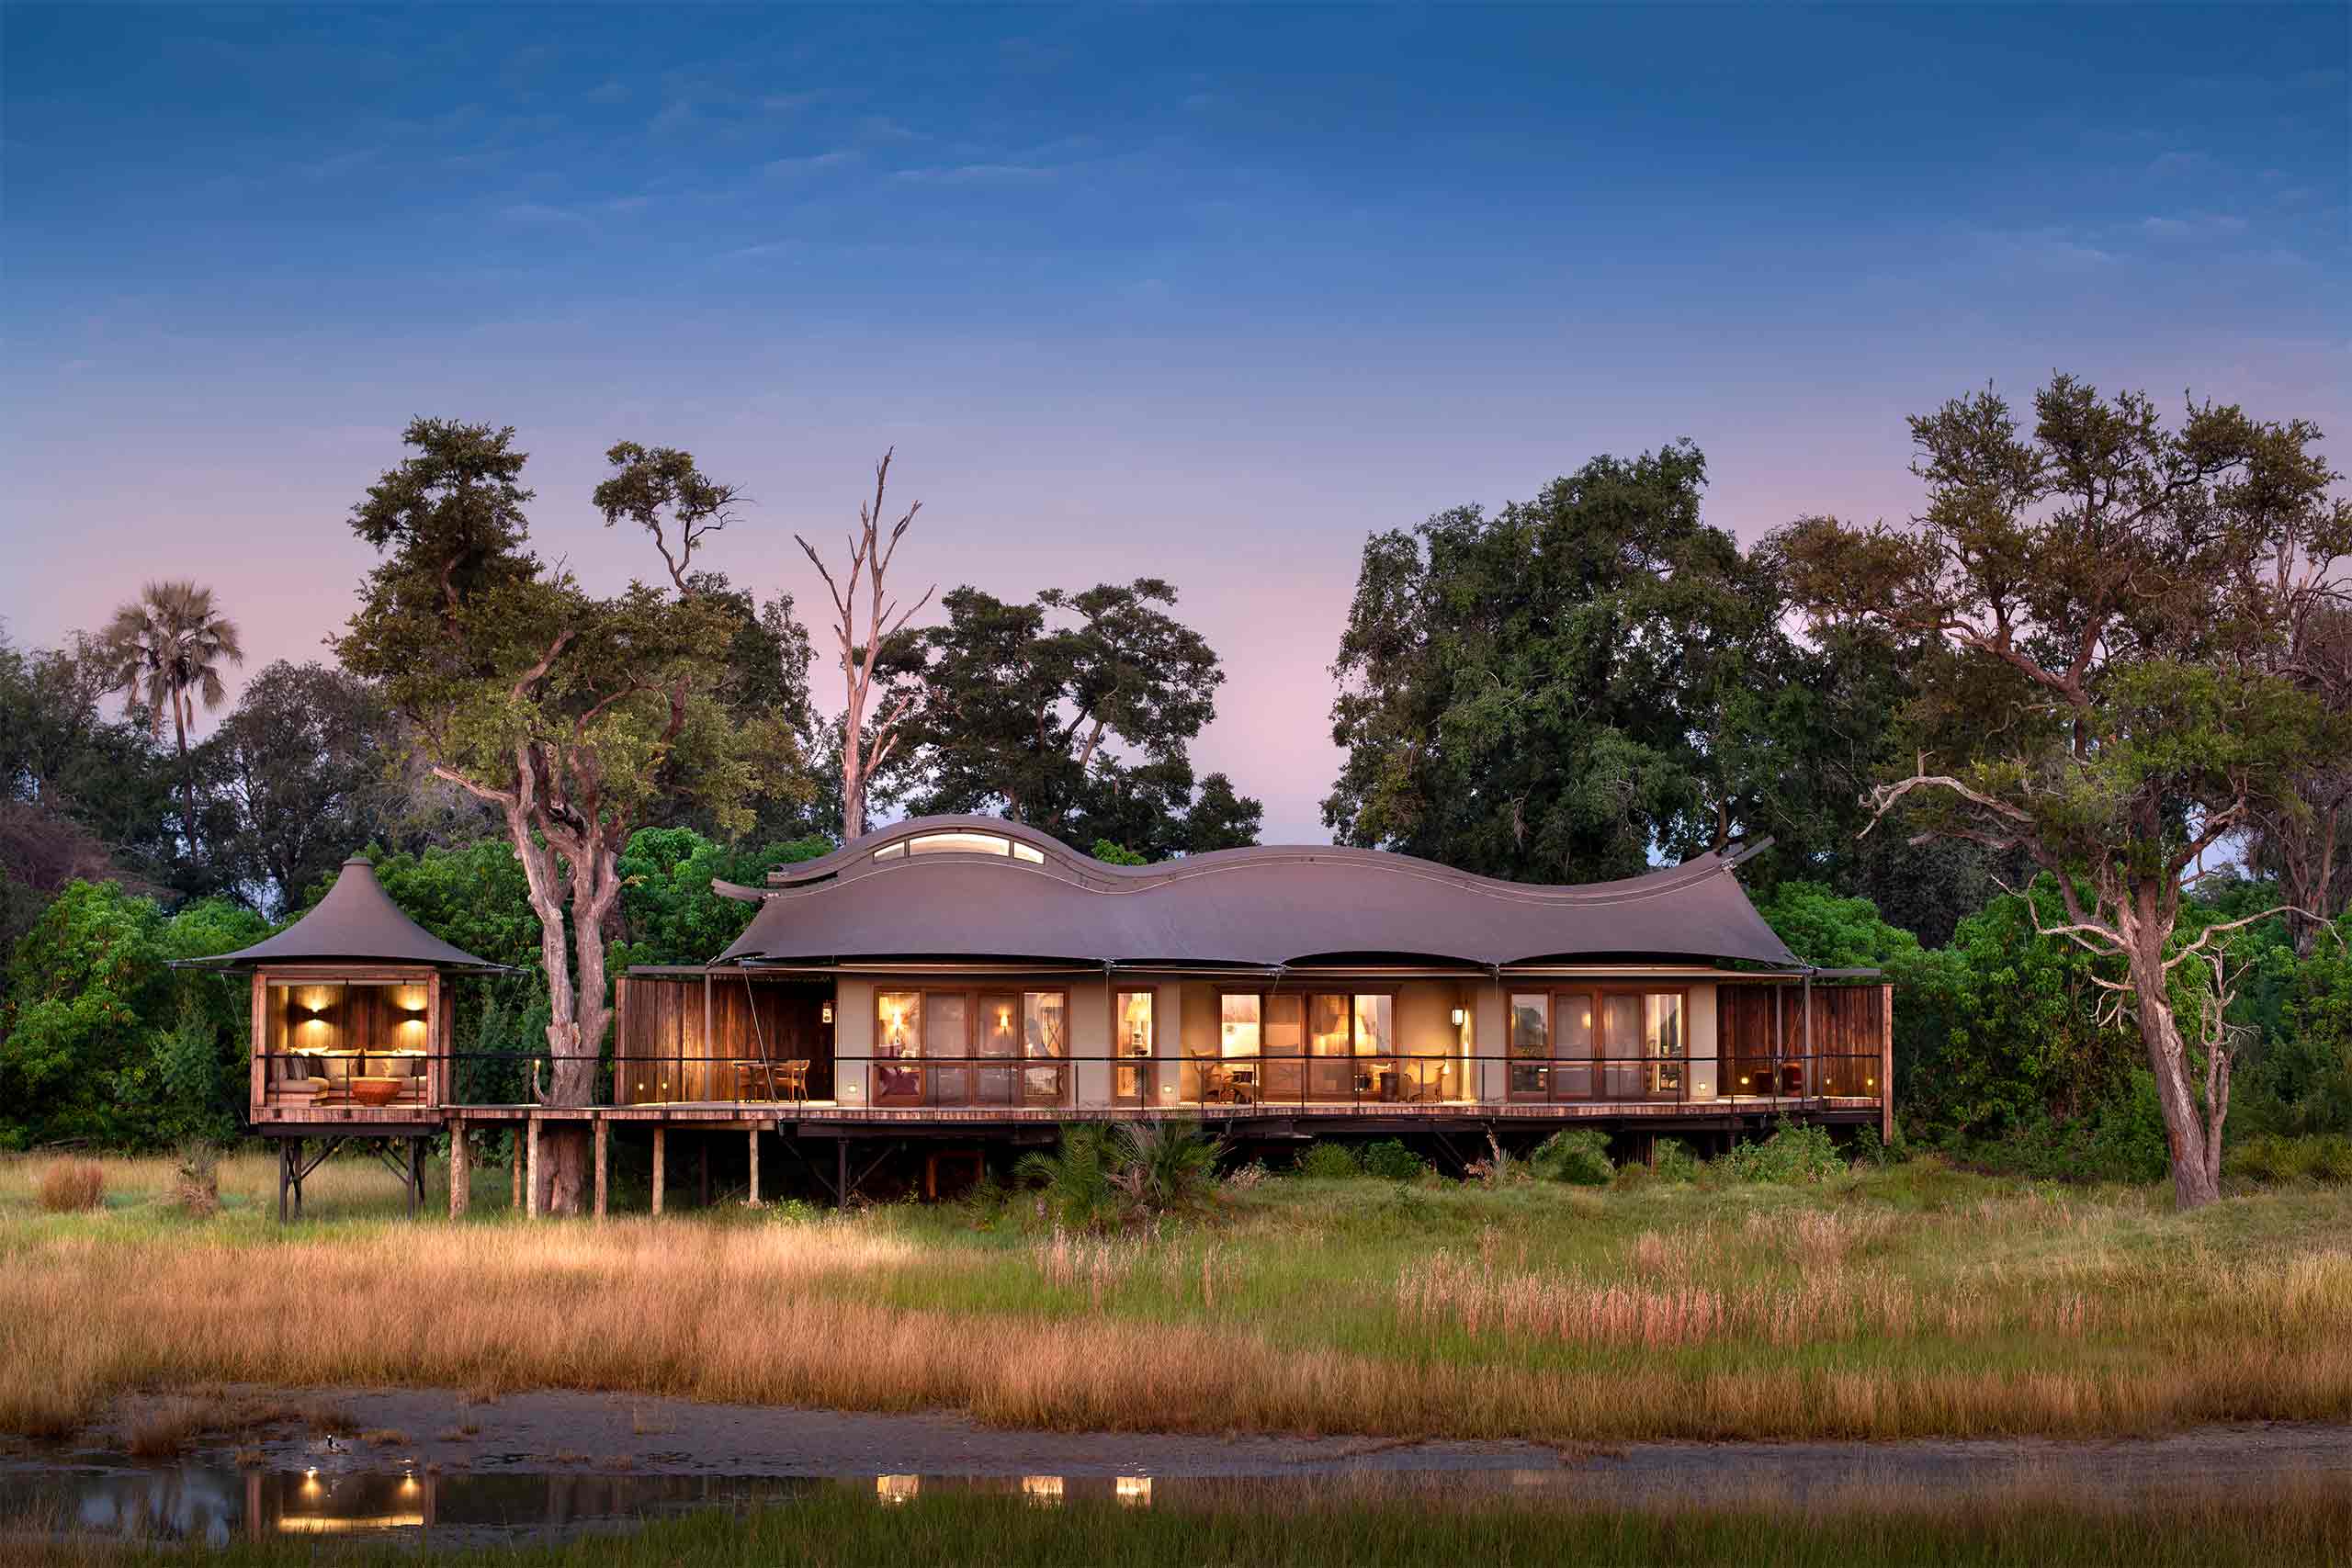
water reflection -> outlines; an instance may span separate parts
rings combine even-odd
[[[587,1531],[627,1528],[647,1518],[710,1507],[744,1508],[839,1487],[865,1493],[884,1506],[942,1491],[1016,1496],[1040,1507],[1089,1499],[1148,1507],[1170,1480],[1147,1476],[978,1476],[890,1474],[853,1478],[738,1478],[543,1472],[449,1473],[410,1466],[391,1472],[244,1470],[187,1464],[172,1468],[0,1472],[0,1521],[24,1521],[99,1536],[225,1546],[236,1539],[359,1537],[429,1539],[438,1542],[563,1538]]]

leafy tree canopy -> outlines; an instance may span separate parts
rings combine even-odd
[[[1781,633],[1777,557],[1744,558],[1732,536],[1701,519],[1704,458],[1685,441],[1630,461],[1605,456],[1492,516],[1472,504],[1369,540],[1334,671],[1342,687],[1332,711],[1334,739],[1347,755],[1323,816],[1341,842],[1394,849],[1500,877],[1563,883],[1637,874],[1659,853],[1679,859],[1743,836],[1779,835],[1788,864],[1814,863],[1837,852],[1853,793],[1882,759],[1884,711],[1895,699],[1900,673],[1884,645],[1847,638],[1808,656]]]
[[[1141,579],[1074,592],[1048,589],[1028,604],[1011,604],[967,585],[942,597],[948,620],[909,645],[888,672],[897,683],[919,682],[921,694],[908,723],[913,808],[922,812],[1001,812],[1078,844],[1106,837],[1155,857],[1254,842],[1262,809],[1219,773],[1195,783],[1188,748],[1215,714],[1214,692],[1226,677],[1205,638],[1170,615],[1177,591],[1160,579]]]
[[[2086,383],[2059,375],[2036,396],[2030,430],[1989,389],[1910,422],[1927,508],[1908,527],[1803,522],[1781,536],[1797,595],[1818,625],[1928,641],[1905,718],[1917,762],[1875,793],[1876,809],[1906,808],[1916,829],[2023,857],[2050,874],[2064,916],[2047,929],[2123,964],[2125,976],[2100,981],[2136,1015],[2169,1135],[2177,1201],[2189,1207],[2216,1196],[2231,1058],[2223,937],[2229,921],[2178,942],[2186,881],[2208,849],[2251,826],[2258,801],[2293,808],[2309,758],[2344,756],[2352,736],[2299,673],[2312,626],[2340,604],[2335,566],[2352,546],[2352,506],[2328,493],[2335,481],[2308,422],[2263,423],[2233,407],[2191,403],[2174,430],[2143,394],[2105,398]],[[2184,966],[2211,982],[2182,1029],[2174,976]]]

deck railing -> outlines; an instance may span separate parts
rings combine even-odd
[[[814,1104],[867,1110],[1046,1110],[1078,1107],[1083,1074],[1086,1109],[1195,1109],[1216,1111],[1384,1106],[1702,1105],[1883,1098],[1885,1064],[1882,1053],[1847,1050],[1746,1055],[1720,1059],[1546,1057],[1506,1054],[1217,1056],[1080,1054],[1047,1058],[923,1058],[852,1054],[801,1065],[765,1058],[683,1055],[601,1060],[597,1103],[611,1105],[713,1104],[775,1106]],[[462,1052],[409,1056],[397,1081],[362,1071],[313,1078],[304,1053],[262,1055],[263,1108],[282,1115],[310,1107],[426,1114],[447,1107],[532,1104],[549,1081],[548,1053]],[[458,1092],[436,1107],[424,1094],[427,1064],[446,1064]],[[855,1067],[865,1067],[861,1092],[844,1096],[841,1089]]]

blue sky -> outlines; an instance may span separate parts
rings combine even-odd
[[[717,560],[747,584],[818,594],[789,534],[837,535],[883,446],[926,511],[901,559],[911,585],[973,581],[1004,595],[1148,573],[1171,577],[1233,674],[1199,759],[1267,798],[1270,837],[1313,840],[1330,773],[1329,665],[1364,535],[1464,501],[1519,497],[1591,456],[1694,437],[1711,459],[1711,515],[1748,538],[1805,512],[1899,516],[1914,501],[1902,417],[1990,380],[2021,398],[2054,367],[2174,399],[2183,390],[2346,425],[2347,13],[2345,8],[1094,7],[1086,9],[9,8],[0,12],[0,452],[12,481],[0,495],[0,616],[20,644],[94,625],[146,574],[193,573],[218,583],[262,659],[315,656],[368,558],[341,519],[419,412],[515,423],[532,454],[539,543],[608,582],[651,564],[588,511],[601,449],[620,437],[685,446],[757,500]]]

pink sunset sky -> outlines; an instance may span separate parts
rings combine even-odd
[[[1592,457],[1694,438],[1710,461],[1709,517],[1747,541],[1805,513],[1901,517],[1917,501],[1904,417],[1990,381],[2022,403],[2054,367],[2177,400],[2183,389],[2346,433],[2343,120],[2343,13],[2283,12],[2227,61],[2196,28],[2136,25],[2121,55],[2103,13],[2038,39],[2030,60],[1963,17],[1879,15],[1840,43],[1939,64],[1850,71],[1836,115],[1726,76],[1762,51],[1805,56],[1806,40],[1727,18],[1678,67],[1717,73],[1702,114],[1664,85],[1567,93],[1594,27],[1642,30],[1632,16],[1516,13],[1434,15],[1445,49],[1399,23],[1352,30],[1338,62],[1305,15],[1282,19],[1296,48],[1193,36],[1140,46],[1110,20],[1070,17],[1038,55],[1034,20],[961,13],[956,34],[891,69],[966,85],[906,96],[823,65],[854,37],[741,40],[535,39],[523,10],[437,66],[385,38],[169,17],[109,54],[67,13],[11,19],[6,157],[0,616],[17,646],[52,646],[159,576],[210,581],[243,629],[249,664],[320,658],[371,557],[342,520],[419,412],[514,424],[531,458],[535,544],[603,585],[659,570],[642,536],[605,532],[587,501],[614,440],[681,446],[753,499],[712,558],[741,585],[791,591],[824,649],[823,592],[790,536],[838,548],[882,448],[896,446],[895,497],[925,503],[897,569],[902,591],[971,582],[1004,597],[1148,574],[1170,579],[1229,673],[1194,761],[1265,800],[1268,840],[1324,840],[1332,660],[1365,536],[1459,503],[1520,498]],[[1967,138],[1931,131],[2019,73],[2061,93]],[[1424,67],[1484,92],[1438,128],[1404,84]]]

